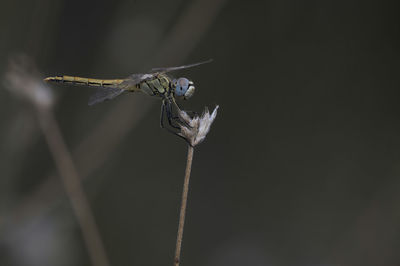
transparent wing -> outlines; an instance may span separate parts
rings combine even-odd
[[[124,81],[114,87],[102,87],[98,88],[96,92],[89,98],[88,105],[92,105],[103,102],[103,101],[112,99],[116,97],[125,91],[129,89],[146,80],[153,78],[156,74],[160,73],[164,73],[177,70],[189,68],[197,66],[203,64],[208,63],[212,61],[210,58],[209,60],[192,64],[175,67],[159,68],[153,68],[150,73],[146,74],[134,74],[125,79]]]
[[[94,94],[90,96],[88,103],[89,106],[91,106],[95,104],[100,103],[106,100],[110,100],[116,97],[125,91],[125,89],[100,87],[97,90]]]
[[[161,73],[159,72],[164,73],[172,71],[176,71],[177,70],[189,68],[193,67],[207,63],[209,63],[213,61],[214,60],[210,59],[209,60],[192,64],[179,66],[175,67],[158,68],[154,68],[150,71],[153,73],[156,72]]]
[[[100,103],[106,100],[110,100],[118,96],[129,89],[131,87],[133,87],[145,80],[152,78],[155,75],[151,74],[133,74],[127,78],[122,82],[114,87],[99,87],[96,92],[92,95],[90,97],[88,103],[89,106],[99,103]]]
[[[156,75],[154,74],[132,74],[132,75],[125,79],[122,83],[117,86],[118,88],[126,90],[130,88],[131,87],[135,86],[143,81],[153,78]]]

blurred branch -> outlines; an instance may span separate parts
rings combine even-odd
[[[93,215],[90,206],[80,182],[80,179],[74,165],[70,154],[66,146],[56,121],[51,111],[46,109],[37,111],[37,113],[41,128],[44,134],[52,155],[55,161],[66,191],[82,231],[85,242],[93,265],[98,266],[108,266],[109,264],[101,238]]]
[[[40,127],[44,135],[52,156],[55,161],[57,168],[62,180],[67,194],[78,222],[82,231],[83,237],[92,262],[94,266],[108,266],[109,264],[105,252],[104,247],[99,234],[96,223],[84,191],[81,185],[79,176],[76,169],[71,156],[66,146],[60,130],[52,112],[53,98],[52,93],[34,73],[29,73],[25,62],[26,58],[22,58],[22,62],[18,63],[12,62],[9,70],[6,74],[5,80],[7,88],[12,92],[32,104],[36,112]]]

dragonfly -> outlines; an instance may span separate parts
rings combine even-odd
[[[180,109],[175,99],[183,100],[187,100],[192,97],[195,91],[194,82],[184,77],[176,79],[169,75],[170,72],[195,67],[206,63],[210,63],[212,59],[209,60],[191,64],[174,67],[156,68],[151,69],[148,73],[140,74],[133,74],[124,79],[98,79],[64,75],[60,76],[47,77],[43,81],[57,83],[63,83],[73,85],[81,85],[89,87],[97,87],[95,94],[91,95],[88,102],[89,106],[113,99],[122,94],[128,92],[142,92],[150,96],[159,97],[162,101],[160,119],[160,126],[165,129],[164,120],[164,115],[166,115],[168,121],[168,125],[176,129],[180,128],[176,123],[186,123],[178,118],[178,116],[174,115],[174,108]],[[171,133],[177,133],[173,131]]]

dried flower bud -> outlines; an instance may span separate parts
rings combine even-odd
[[[219,106],[216,106],[212,113],[210,114],[207,106],[201,116],[196,116],[192,118],[184,111],[180,110],[178,112],[180,117],[185,123],[180,124],[181,131],[179,135],[186,139],[191,146],[195,146],[203,141],[208,133],[212,124],[216,117]]]

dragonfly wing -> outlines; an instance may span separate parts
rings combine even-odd
[[[138,84],[146,80],[153,78],[156,75],[152,74],[132,74],[132,75],[125,79],[122,83],[118,85],[118,88],[125,90],[129,90],[133,87],[134,87]]]
[[[89,106],[91,106],[95,104],[100,103],[106,100],[110,100],[116,97],[125,91],[124,89],[116,88],[109,88],[101,87],[97,89],[97,90],[94,94],[90,96],[88,103]]]
[[[209,60],[192,64],[179,66],[175,67],[157,68],[153,68],[151,71],[152,73],[157,72],[165,73],[167,72],[174,71],[182,69],[184,69],[193,67],[207,63],[209,63],[213,61],[214,60],[210,59]]]
[[[99,87],[96,92],[92,95],[90,97],[88,103],[89,106],[99,103],[100,103],[106,100],[110,100],[116,97],[122,93],[126,91],[130,90],[138,84],[143,81],[151,78],[155,75],[153,74],[133,74],[114,87]]]

